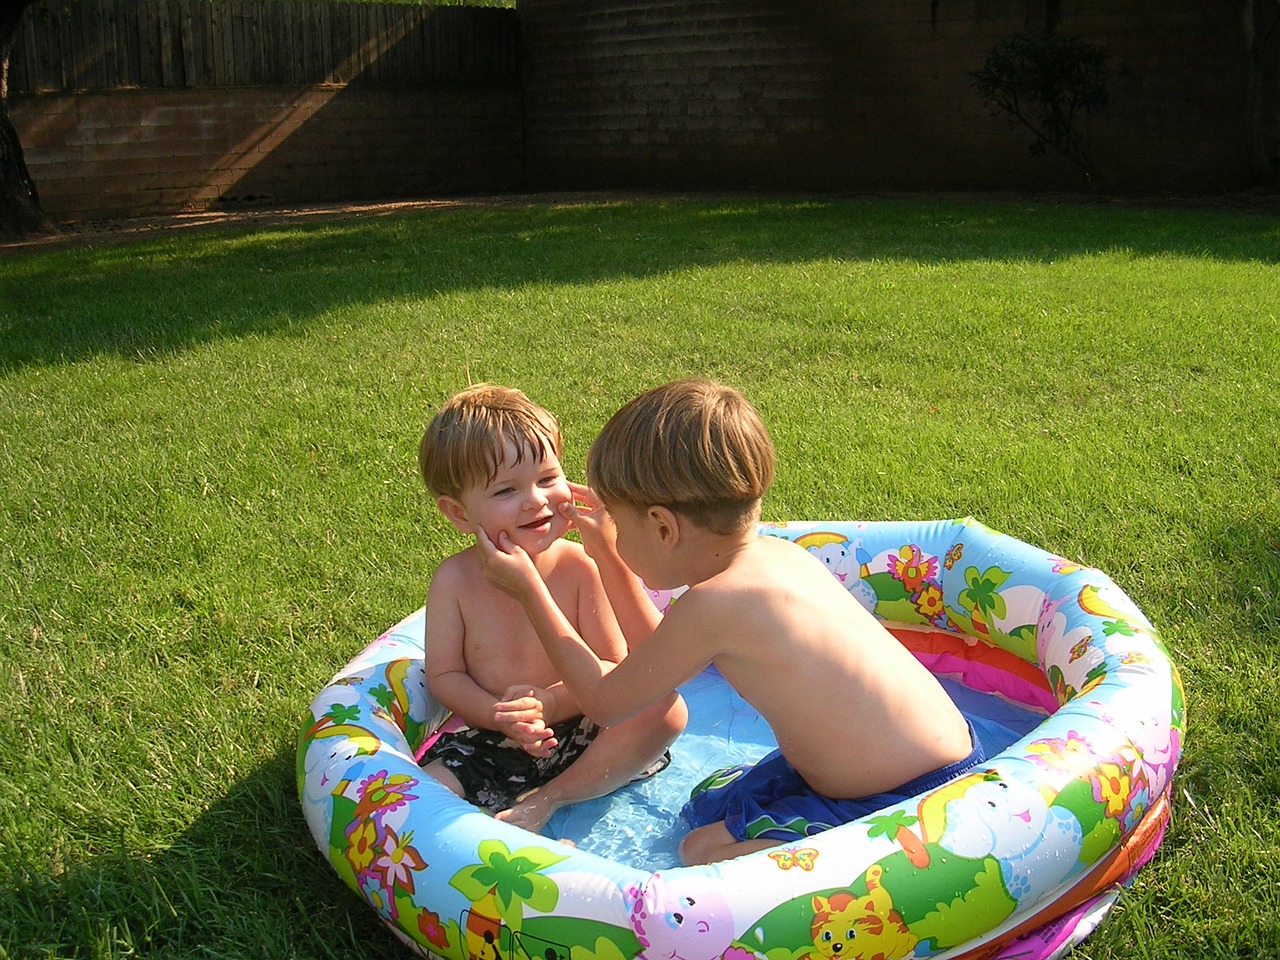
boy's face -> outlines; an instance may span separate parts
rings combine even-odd
[[[500,533],[506,532],[513,542],[532,556],[540,554],[566,533],[571,523],[560,513],[561,505],[572,501],[572,494],[558,458],[547,444],[544,458],[538,460],[531,450],[525,448],[517,463],[517,450],[513,444],[507,444],[502,463],[492,481],[468,488],[458,498],[442,497],[438,500],[441,511],[463,533],[474,533],[477,527],[482,528],[493,542],[497,543]]]
[[[681,584],[665,585],[661,563],[662,557],[652,523],[645,510],[629,505],[616,505],[608,510],[615,528],[617,553],[627,567],[651,589],[667,589]]]

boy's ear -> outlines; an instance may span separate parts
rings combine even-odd
[[[457,499],[447,495],[443,495],[437,498],[437,506],[448,521],[464,534],[471,534],[475,532],[475,528],[469,519],[464,505]]]
[[[658,505],[652,505],[646,509],[646,518],[649,522],[650,528],[658,538],[664,549],[669,550],[674,549],[679,543],[681,535],[680,518],[676,513],[667,507]]]

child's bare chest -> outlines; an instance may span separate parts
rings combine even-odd
[[[498,598],[489,597],[469,603],[464,610],[463,654],[468,674],[481,686],[494,695],[502,695],[509,685],[527,683],[545,687],[559,680],[522,606],[505,596]]]

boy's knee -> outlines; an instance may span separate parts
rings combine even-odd
[[[686,866],[709,863],[722,859],[725,850],[737,842],[722,822],[703,825],[692,830],[683,837],[678,846],[678,853],[682,864]]]
[[[457,776],[445,766],[443,760],[437,759],[421,769],[451,792],[465,799],[465,791]]]
[[[688,719],[688,706],[679,694],[673,693],[618,724],[608,728],[626,731],[625,736],[641,739],[647,743],[659,741],[664,748],[676,740],[685,729]]]
[[[669,704],[663,718],[673,738],[679,736],[685,729],[688,719],[688,708],[686,702],[677,692],[671,695]]]
[[[672,693],[644,711],[643,722],[645,729],[663,737],[669,742],[675,740],[685,729],[688,719],[688,708],[682,697],[677,693]]]

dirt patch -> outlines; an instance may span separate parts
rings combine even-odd
[[[108,245],[180,233],[233,229],[250,229],[341,220],[373,219],[418,211],[478,207],[553,206],[620,202],[643,199],[659,200],[690,199],[687,194],[598,191],[594,192],[557,192],[464,196],[422,200],[309,204],[274,207],[246,207],[207,211],[62,223],[59,232],[32,236],[16,241],[0,241],[0,250],[48,249],[63,247]]]
[[[462,197],[427,200],[320,204],[273,207],[250,207],[127,218],[82,221],[63,224],[58,232],[31,236],[18,241],[0,241],[0,250],[50,249],[63,247],[107,245],[174,234],[229,229],[251,229],[340,220],[371,219],[418,211],[464,207],[562,204],[621,199],[621,195],[556,193]]]
[[[0,251],[33,251],[81,246],[102,246],[183,233],[232,229],[250,229],[332,221],[372,219],[419,211],[468,207],[554,206],[646,200],[712,199],[742,198],[746,195],[710,192],[696,194],[598,191],[484,195],[435,199],[357,203],[311,204],[265,208],[247,207],[222,210],[64,223],[59,232],[32,236],[18,241],[0,241]],[[1227,210],[1265,215],[1280,215],[1280,193],[1260,191],[1216,196],[1140,196],[1110,197],[1054,194],[924,193],[883,192],[833,195],[841,198],[928,199],[962,202],[1069,203],[1106,206]],[[766,195],[752,194],[756,200]]]

